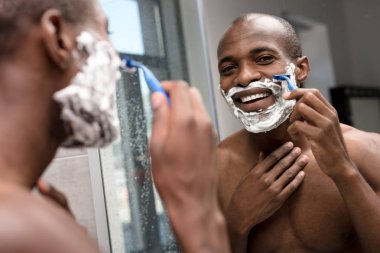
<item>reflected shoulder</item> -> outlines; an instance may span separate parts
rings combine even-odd
[[[247,137],[247,132],[243,129],[232,134],[224,139],[218,144],[217,149],[218,169],[222,171],[224,167],[228,166],[232,159],[239,157],[243,145],[242,144]]]
[[[221,141],[218,145],[218,149],[229,150],[233,150],[237,146],[245,139],[248,137],[248,132],[244,129],[242,129],[230,135]]]
[[[380,134],[372,132],[366,132],[346,125],[342,125],[342,130],[349,154],[352,160],[356,165],[359,170],[364,177],[376,191],[380,191]]]
[[[364,149],[365,150],[379,150],[380,140],[380,134],[378,133],[372,132],[368,132],[360,130],[351,126],[346,125],[341,123],[341,127],[344,138],[349,148],[355,150],[360,148],[360,150]]]
[[[218,196],[219,202],[223,210],[225,209],[230,198],[237,184],[241,179],[242,176],[247,168],[243,165],[246,163],[246,157],[244,157],[247,149],[247,139],[249,134],[243,129],[231,135],[219,143],[217,150],[217,165],[219,178],[218,191]]]

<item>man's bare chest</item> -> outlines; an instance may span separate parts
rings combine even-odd
[[[317,163],[310,155],[311,161],[304,170],[306,175],[303,183],[274,215],[265,221],[259,224],[252,229],[249,240],[249,252],[351,252],[352,247],[356,247],[356,239],[351,222],[343,201],[339,192],[332,180],[325,175],[319,168]]]

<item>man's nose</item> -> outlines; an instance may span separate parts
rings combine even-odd
[[[258,81],[262,78],[262,76],[260,72],[253,66],[250,64],[246,63],[241,65],[239,73],[236,79],[237,86],[244,86],[242,87],[248,86],[251,82]]]

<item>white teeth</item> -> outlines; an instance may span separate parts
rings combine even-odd
[[[271,94],[268,93],[258,93],[260,94],[256,94],[240,98],[242,99],[240,100],[244,103],[260,98],[267,97]]]

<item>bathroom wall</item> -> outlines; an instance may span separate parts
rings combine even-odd
[[[75,149],[71,150],[65,149],[60,149],[57,154],[56,157],[45,172],[42,178],[64,193],[69,201],[71,209],[78,223],[85,227],[91,237],[97,240],[96,226],[94,208],[91,181],[89,166],[88,154],[86,149]]]
[[[380,35],[378,31],[378,26],[380,23],[380,1],[370,0],[359,1],[349,0],[343,2],[345,13],[347,29],[349,50],[351,62],[352,79],[350,83],[357,85],[364,85],[380,87],[380,46]]]

